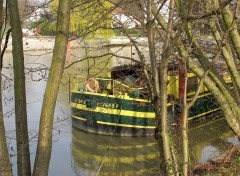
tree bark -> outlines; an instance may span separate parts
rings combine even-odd
[[[2,104],[2,89],[0,89],[0,164],[1,168],[0,171],[0,175],[5,176],[11,176],[12,174],[12,169],[10,161],[8,152],[7,143],[6,139],[4,122]],[[0,0],[0,31],[2,31],[3,21],[3,0]],[[0,64],[0,72],[1,74],[2,68],[2,59],[1,57]],[[1,47],[2,41],[2,34],[0,37],[0,45]],[[2,82],[2,77],[0,74],[0,83]],[[0,53],[2,52],[0,47]]]
[[[167,170],[167,175],[179,175],[178,170],[178,166],[174,167],[179,164],[176,161],[174,162],[174,146],[171,139],[171,132],[170,127],[168,121],[167,99],[168,97],[167,89],[168,75],[168,64],[170,56],[172,51],[170,45],[171,37],[171,33],[173,25],[173,18],[174,0],[170,0],[169,12],[170,10],[169,17],[166,32],[166,37],[164,43],[163,50],[161,56],[161,63],[160,68],[161,66],[160,73],[160,101],[161,117],[160,115],[161,121],[161,134],[163,139],[163,143],[164,157]]]
[[[170,11],[170,17],[169,22],[167,26],[166,33],[167,35],[164,44],[160,65],[160,79],[159,81],[158,63],[156,58],[154,42],[154,37],[153,30],[154,22],[152,16],[154,13],[152,8],[154,7],[154,1],[148,0],[147,3],[147,26],[146,24],[147,32],[148,42],[150,54],[151,70],[152,75],[153,93],[154,94],[153,101],[153,105],[155,110],[157,126],[157,137],[159,149],[161,155],[164,160],[165,169],[164,169],[167,175],[179,175],[178,170],[178,164],[175,160],[174,147],[171,142],[170,136],[171,134],[168,121],[167,100],[167,87],[168,77],[167,73],[168,69],[168,63],[170,55],[171,50],[170,43],[170,39],[172,28],[172,17],[173,13],[174,1],[171,1],[170,6],[171,10]]]
[[[2,91],[0,91],[0,159],[0,167],[1,165],[0,171],[0,175],[3,176],[11,176],[12,174],[12,169],[9,157],[7,145],[5,131],[3,115],[2,106]],[[0,82],[2,78],[0,75]]]
[[[225,24],[227,28],[228,30],[229,28],[230,33],[230,37],[237,54],[239,60],[240,58],[240,36],[238,30],[237,22],[232,13],[230,9],[229,10],[229,5],[224,8],[222,16]],[[215,5],[217,3],[216,1]]]
[[[59,0],[58,13],[57,28],[57,32],[54,49],[52,62],[48,80],[45,92],[44,97],[42,108],[40,124],[39,130],[39,134],[37,150],[34,167],[33,176],[44,176],[48,175],[49,164],[51,156],[52,144],[52,132],[54,116],[54,112],[56,103],[58,90],[60,85],[60,83],[64,68],[64,64],[66,59],[67,46],[69,29],[70,14],[70,10],[71,0]]]
[[[18,175],[31,175],[30,155],[29,148],[28,130],[27,121],[26,98],[25,84],[24,61],[23,47],[22,36],[22,32],[19,14],[18,8],[18,4],[17,0],[8,0],[7,2],[9,10],[10,19],[10,23],[12,31],[12,49],[13,59],[14,81],[15,104],[16,131],[17,145],[17,157]]]
[[[219,32],[215,23],[215,19],[212,17],[210,17],[209,21],[209,25],[212,32],[212,34],[216,41],[219,47],[223,47],[222,51],[224,60],[225,60],[227,65],[228,65],[229,71],[238,89],[240,89],[240,76],[238,72],[237,67],[232,54],[227,48],[227,46],[223,46],[226,42],[226,38],[221,37],[220,32]],[[207,3],[207,5],[206,9],[209,10],[213,3],[211,3],[211,1]],[[226,31],[226,33],[230,33],[231,35],[231,32],[230,31]],[[223,16],[227,16],[226,14]],[[237,42],[236,42],[237,44],[239,43]],[[238,47],[238,46],[239,45],[235,46]]]
[[[159,77],[156,62],[157,64],[155,53],[155,49],[153,35],[153,21],[151,15],[152,15],[151,12],[152,11],[151,7],[152,3],[151,0],[148,0],[147,3],[147,23],[146,27],[148,40],[148,45],[150,53],[151,71],[151,81],[153,88],[152,92],[153,92],[152,98],[155,114],[156,123],[155,138],[157,139],[159,151],[160,153],[160,168],[164,171],[162,172],[166,173],[166,167],[162,167],[165,166],[164,152],[163,145],[163,138],[161,134],[162,130],[161,129],[161,118],[160,113],[161,115],[160,104],[160,98]]]

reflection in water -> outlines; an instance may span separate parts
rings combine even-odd
[[[101,136],[99,135],[91,134],[80,131],[73,128],[72,133],[72,151],[74,162],[75,170],[78,175],[95,175],[100,169],[100,175],[112,175],[114,172],[114,175],[156,175],[159,171],[157,163],[159,156],[157,149],[157,144],[154,138],[120,137]]]
[[[72,154],[75,173],[78,175],[96,175],[99,171],[99,175],[151,175],[157,175],[159,172],[159,156],[157,147],[157,143],[153,137],[141,138],[143,137],[118,137],[104,136],[86,133],[73,128],[72,131]],[[191,158],[192,163],[204,162],[215,156],[219,155],[228,148],[231,144],[237,142],[233,140],[233,134],[226,123],[224,119],[218,119],[216,121],[194,127],[191,128],[189,134],[192,159]],[[229,139],[231,139],[231,143],[228,143]],[[178,149],[180,152],[180,147]]]
[[[237,144],[238,140],[228,140],[234,137],[233,133],[226,122],[223,118],[208,122],[210,123],[205,124],[199,125],[199,124],[194,127],[191,128],[189,132],[190,148],[192,156],[192,163],[195,163],[204,162],[221,154],[225,151],[231,146],[235,144]]]

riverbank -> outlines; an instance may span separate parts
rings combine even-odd
[[[24,51],[28,51],[43,50],[53,50],[55,39],[55,37],[45,36],[41,36],[37,37],[23,37],[23,47]],[[70,41],[70,47],[73,48],[83,47],[82,42],[81,44],[80,40],[77,39],[75,40]],[[13,51],[12,50],[12,38],[9,38],[8,45],[6,51],[7,52]],[[5,41],[3,38],[2,47],[3,47]]]
[[[124,36],[117,36],[108,40],[104,39],[95,39],[97,38],[92,39],[88,39],[88,40],[84,42],[81,38],[75,39],[70,40],[68,47],[72,49],[76,48],[89,47],[103,47],[101,46],[109,47],[130,45],[131,41],[126,37]],[[55,37],[47,36],[37,36],[39,37],[34,36],[31,36],[27,37],[23,37],[23,47],[24,51],[46,50],[53,50],[55,39]],[[143,37],[144,38],[137,38],[136,40],[139,45],[145,46],[147,43],[147,39]],[[12,51],[12,38],[10,37],[8,42],[8,46],[7,47],[6,52],[8,52]],[[2,49],[5,42],[5,41],[4,37],[2,43]],[[93,44],[92,45],[92,46],[89,45]]]
[[[196,176],[224,176],[228,175],[231,176],[235,176],[240,175],[240,146],[238,145],[236,146],[234,146],[227,151],[223,154],[212,159],[207,162],[201,163],[195,166],[196,167],[192,170],[192,174]]]

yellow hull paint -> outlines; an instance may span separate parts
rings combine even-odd
[[[188,119],[189,121],[202,116],[206,115],[210,113],[212,113],[216,111],[220,110],[220,108],[216,108],[216,109],[211,110],[204,113],[202,113],[196,116],[191,117]]]

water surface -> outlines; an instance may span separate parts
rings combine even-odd
[[[157,143],[153,137],[142,138],[140,137],[117,137],[103,136],[86,133],[72,128],[70,115],[71,111],[69,103],[69,84],[68,86],[69,77],[75,74],[87,75],[88,73],[95,74],[101,73],[104,77],[107,73],[103,70],[99,68],[103,65],[108,65],[108,61],[95,60],[93,59],[88,62],[87,61],[79,62],[72,67],[65,70],[58,96],[57,104],[55,112],[53,132],[53,147],[49,173],[52,176],[62,176],[66,175],[77,176],[94,175],[98,174],[102,176],[107,175],[157,175],[159,168],[158,164],[159,154],[157,148]],[[32,166],[33,166],[36,150],[37,139],[42,102],[47,79],[48,69],[51,63],[51,59],[52,53],[44,54],[44,52],[25,52],[26,76],[27,108],[28,116],[31,157]],[[190,130],[190,146],[192,155],[191,160],[193,163],[204,162],[220,154],[227,149],[237,141],[233,134],[226,123],[223,119],[219,119],[205,124],[200,124]],[[3,82],[4,89],[3,96],[3,104],[5,117],[5,121],[12,164],[16,176],[16,158],[15,135],[13,84],[12,60],[11,53],[7,53],[4,57]],[[85,51],[79,49],[72,51],[72,55],[71,62],[77,61],[79,55],[84,55]],[[129,51],[121,51],[127,55]],[[106,51],[94,51],[97,53]],[[91,69],[86,69],[88,65]]]

